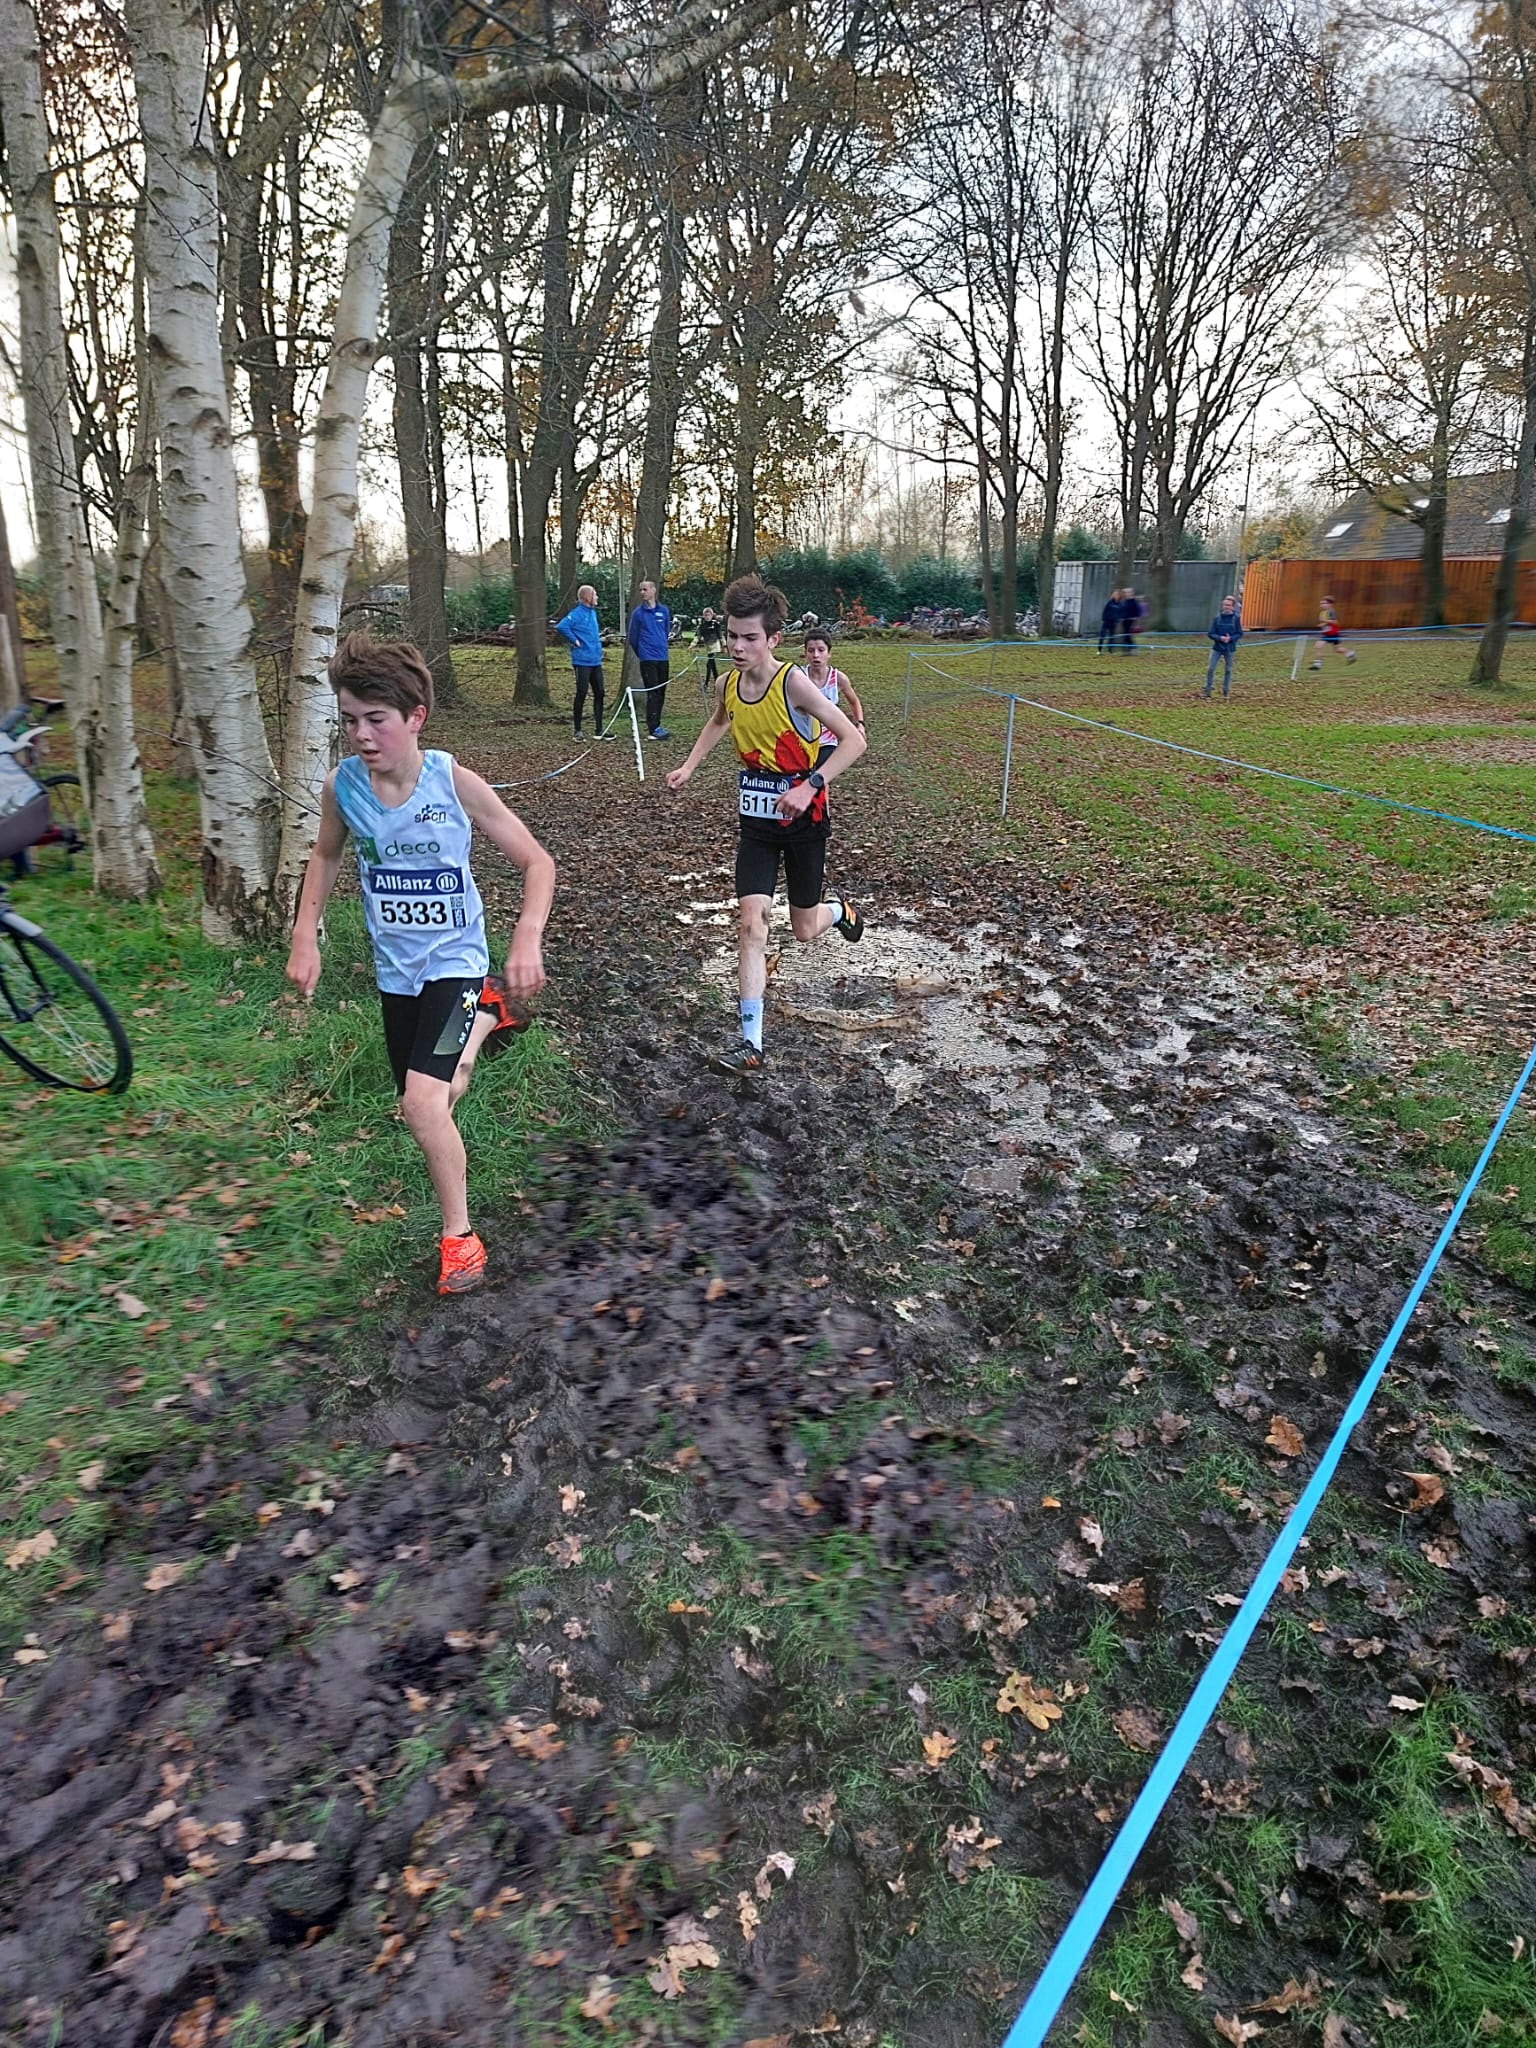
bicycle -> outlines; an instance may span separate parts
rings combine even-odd
[[[41,871],[37,857],[39,850],[57,850],[66,866],[87,847],[87,822],[81,795],[80,777],[72,772],[43,773],[40,765],[46,760],[48,725],[32,723],[33,710],[52,717],[64,710],[62,700],[34,698],[0,721],[0,748],[11,754],[47,794],[48,822],[28,846],[10,857],[17,879]]]
[[[132,1078],[133,1058],[127,1032],[105,996],[87,973],[32,922],[11,907],[5,883],[0,880],[0,1049],[28,1076],[43,1085],[85,1093],[122,1094]]]

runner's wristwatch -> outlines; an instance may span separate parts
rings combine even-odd
[[[824,791],[826,786],[825,778],[819,770],[812,770],[806,778],[808,786],[818,792]]]

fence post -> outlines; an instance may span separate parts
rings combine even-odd
[[[631,686],[625,692],[632,725],[633,738],[638,778],[642,784],[645,780],[644,755],[636,706],[636,690]]]
[[[987,675],[987,688],[992,688],[995,677],[995,666],[997,654],[997,643],[994,641],[989,656],[989,663]]]
[[[1304,634],[1297,637],[1293,659],[1290,680],[1297,681],[1307,642],[1307,636]]]
[[[1001,796],[1000,818],[1006,819],[1008,811],[1012,756],[1017,699],[1011,694],[1008,699],[1008,712],[1005,757]]]
[[[907,657],[904,686],[903,723],[908,722],[910,718],[912,676],[915,648],[909,648]]]

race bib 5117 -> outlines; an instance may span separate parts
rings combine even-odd
[[[739,812],[742,817],[778,823],[785,822],[777,808],[777,798],[791,786],[792,778],[761,771],[743,770],[739,772]]]

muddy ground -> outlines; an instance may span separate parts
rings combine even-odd
[[[996,2042],[1401,1299],[1440,1221],[1349,1128],[1346,1077],[1318,1072],[1265,984],[1161,935],[1111,888],[1071,893],[978,844],[974,820],[932,817],[874,763],[838,801],[834,870],[871,910],[864,946],[784,947],[770,991],[770,1073],[747,1090],[710,1076],[701,1055],[730,1039],[729,827],[722,774],[671,800],[614,748],[515,800],[562,863],[547,1022],[612,1111],[613,1142],[560,1155],[494,1219],[492,1284],[448,1306],[412,1271],[400,1325],[372,1360],[294,1355],[286,1404],[251,1421],[240,1387],[211,1385],[201,1463],[149,1472],[123,1501],[89,1603],[48,1623],[0,1718],[1,2004],[9,2043],[87,2048],[643,2041],[975,2048]],[[1380,1758],[1414,1717],[1444,1716],[1462,1802],[1515,1848],[1530,1842],[1532,1461],[1531,1302],[1453,1252],[1345,1462],[1307,1551],[1140,1867],[1126,1911],[1156,1967],[1095,2022],[1160,2048],[1227,2039],[1392,2041],[1396,2009],[1421,2013],[1434,1938],[1412,1852],[1384,1821]],[[1536,1917],[1529,1862],[1502,1858],[1473,1907],[1494,1946]],[[460,736],[472,764],[514,777],[549,758],[539,729]]]

